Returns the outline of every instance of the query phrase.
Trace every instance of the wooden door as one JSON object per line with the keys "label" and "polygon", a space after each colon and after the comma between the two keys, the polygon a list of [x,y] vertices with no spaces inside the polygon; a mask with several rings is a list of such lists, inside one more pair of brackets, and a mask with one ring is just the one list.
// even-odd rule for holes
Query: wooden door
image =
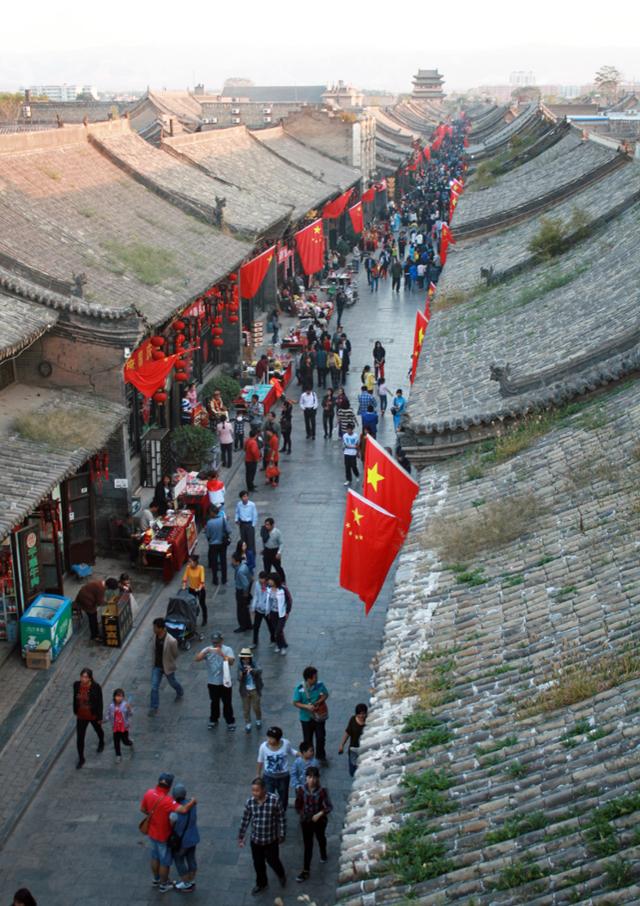
{"label": "wooden door", "polygon": [[68,570],[72,564],[85,563],[93,564],[95,560],[95,530],[94,491],[87,462],[76,474],[61,484],[65,557],[65,563]]}

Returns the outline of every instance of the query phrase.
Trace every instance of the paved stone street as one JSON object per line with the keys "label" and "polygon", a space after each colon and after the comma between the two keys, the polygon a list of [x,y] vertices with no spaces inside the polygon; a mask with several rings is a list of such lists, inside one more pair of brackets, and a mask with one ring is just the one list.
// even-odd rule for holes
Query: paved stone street
{"label": "paved stone street", "polygon": [[[191,900],[227,906],[256,902],[249,893],[254,881],[249,849],[239,850],[236,840],[241,813],[255,771],[257,747],[264,737],[243,731],[239,695],[233,690],[238,729],[230,734],[223,723],[215,730],[207,730],[208,706],[205,666],[192,663],[197,646],[180,654],[178,676],[185,689],[185,700],[176,704],[171,688],[162,686],[159,716],[147,718],[150,671],[148,651],[151,618],[163,614],[173,584],[159,593],[139,630],[113,669],[101,662],[106,705],[115,686],[124,686],[135,710],[132,736],[137,744],[135,757],[115,766],[109,733],[104,754],[96,756],[93,730],[87,731],[87,765],[75,771],[75,739],[71,737],[0,855],[0,888],[6,894],[24,884],[47,906],[100,906],[155,903],[162,896],[151,887],[147,841],[137,831],[140,797],[163,770],[171,770],[199,800],[200,834],[198,887]],[[320,421],[316,443],[305,440],[299,408],[294,415],[293,455],[283,458],[280,489],[262,486],[254,496],[261,517],[273,515],[285,538],[284,566],[295,604],[288,628],[289,654],[285,659],[266,649],[264,634],[256,657],[264,669],[263,728],[278,723],[296,748],[302,738],[296,712],[291,703],[293,689],[306,665],[315,664],[330,690],[328,733],[329,768],[322,773],[336,807],[329,824],[329,865],[320,865],[315,852],[311,880],[304,885],[294,882],[301,865],[302,845],[294,810],[289,808],[289,829],[282,857],[290,879],[283,898],[286,903],[307,892],[319,906],[334,902],[339,841],[349,780],[345,756],[337,756],[338,743],[354,705],[369,696],[370,662],[379,645],[391,580],[368,619],[360,602],[337,587],[345,490],[341,449],[337,440],[323,441]],[[352,372],[346,387],[353,403],[358,392],[360,368],[371,359],[372,342],[380,338],[387,350],[387,373],[389,389],[406,388],[416,307],[423,304],[423,292],[391,298],[389,280],[371,295],[362,276],[360,302],[344,314],[344,325],[353,343]],[[235,601],[232,582],[214,599],[209,584],[209,630],[220,628],[236,653],[248,636],[235,635]],[[70,732],[71,688],[65,687],[49,699],[51,734]],[[245,470],[239,469],[227,490],[227,513],[231,518]],[[378,437],[385,444],[394,444],[392,418],[388,413]],[[269,891],[259,899],[267,903],[283,893],[272,874]],[[86,662],[90,667],[97,654],[86,647]],[[299,390],[292,384],[287,395],[297,398]],[[207,549],[201,537],[198,548],[203,555]],[[19,757],[13,770],[20,775]]]}

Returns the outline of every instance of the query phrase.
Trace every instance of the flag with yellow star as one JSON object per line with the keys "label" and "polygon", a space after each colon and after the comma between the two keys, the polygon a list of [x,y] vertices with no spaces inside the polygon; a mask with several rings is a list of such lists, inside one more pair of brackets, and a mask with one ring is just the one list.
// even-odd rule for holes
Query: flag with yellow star
{"label": "flag with yellow star", "polygon": [[325,204],[322,214],[323,219],[337,219],[342,215],[355,189],[351,188],[343,193],[334,200]]}
{"label": "flag with yellow star", "polygon": [[303,229],[295,232],[296,247],[304,273],[308,275],[316,273],[322,269],[324,265],[325,239],[321,217]]}
{"label": "flag with yellow star", "polygon": [[245,264],[240,267],[240,289],[242,297],[248,300],[254,298],[261,286],[273,259],[275,255],[275,245],[271,247]]}
{"label": "flag with yellow star", "polygon": [[371,435],[367,435],[365,444],[364,472],[362,492],[366,499],[380,506],[398,518],[403,534],[408,531],[411,523],[413,502],[419,490],[419,485],[405,470]]}
{"label": "flag with yellow star", "polygon": [[367,614],[377,598],[392,564],[404,540],[404,534],[396,516],[351,489],[347,496],[343,532],[340,577],[340,585],[358,596],[365,604]]}
{"label": "flag with yellow star", "polygon": [[414,337],[410,383],[413,384],[415,379],[418,362],[428,324],[428,320],[422,312],[416,311],[416,321],[414,333]]}

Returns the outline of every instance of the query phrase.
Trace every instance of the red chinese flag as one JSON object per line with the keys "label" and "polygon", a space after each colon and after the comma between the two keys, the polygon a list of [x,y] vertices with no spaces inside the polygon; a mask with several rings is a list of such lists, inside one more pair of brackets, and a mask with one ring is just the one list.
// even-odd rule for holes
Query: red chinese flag
{"label": "red chinese flag", "polygon": [[276,398],[279,399],[283,395],[284,391],[282,383],[278,378],[272,377],[270,383],[273,387],[275,392]]}
{"label": "red chinese flag", "polygon": [[431,281],[429,284],[428,291],[428,299],[432,299],[435,295],[437,288],[436,284]]}
{"label": "red chinese flag", "polygon": [[428,322],[425,316],[421,311],[416,311],[416,321],[414,333],[414,340],[412,358],[412,366],[410,380],[410,384],[414,383],[418,362],[423,343]]}
{"label": "red chinese flag", "polygon": [[340,217],[344,211],[353,193],[354,189],[350,189],[343,193],[336,199],[326,204],[323,209],[322,215],[323,219],[336,219]]}
{"label": "red chinese flag", "polygon": [[349,208],[349,214],[354,232],[357,234],[362,233],[364,228],[362,202],[358,202],[358,203]]}
{"label": "red chinese flag", "polygon": [[253,298],[260,288],[275,254],[275,245],[268,249],[247,263],[240,268],[240,284],[242,297],[248,300]]}
{"label": "red chinese flag", "polygon": [[456,244],[448,224],[444,224],[441,231],[440,250],[440,258],[442,266],[444,266],[446,262],[448,245],[452,244]]}
{"label": "red chinese flag", "polygon": [[424,315],[428,326],[430,320],[431,314],[430,306],[431,296],[428,294],[426,299]]}
{"label": "red chinese flag", "polygon": [[374,201],[376,193],[376,189],[375,186],[370,188],[363,193],[361,198],[362,202],[370,203]]}
{"label": "red chinese flag", "polygon": [[403,542],[403,534],[397,517],[350,489],[347,496],[343,533],[340,578],[340,585],[358,596],[365,604],[367,615],[375,602],[393,562]]}
{"label": "red chinese flag", "polygon": [[425,159],[430,162],[431,156],[431,149],[429,145],[426,145],[423,150],[423,154]]}
{"label": "red chinese flag", "polygon": [[305,228],[295,233],[295,238],[297,250],[302,264],[303,270],[306,275],[310,275],[316,273],[321,270],[324,264],[324,237],[322,224],[322,220],[318,219]]}
{"label": "red chinese flag", "polygon": [[169,373],[178,359],[180,354],[174,354],[158,361],[150,360],[138,368],[135,368],[133,361],[129,360],[124,370],[125,383],[131,383],[144,397],[149,398],[163,385]]}
{"label": "red chinese flag", "polygon": [[386,451],[370,434],[366,438],[363,487],[362,491],[365,498],[395,515],[399,521],[403,534],[407,533],[411,523],[413,502],[419,490],[419,485],[411,477]]}

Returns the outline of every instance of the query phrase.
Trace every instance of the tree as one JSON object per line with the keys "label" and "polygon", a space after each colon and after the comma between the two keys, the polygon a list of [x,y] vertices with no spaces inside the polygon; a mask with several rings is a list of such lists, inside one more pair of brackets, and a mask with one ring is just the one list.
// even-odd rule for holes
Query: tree
{"label": "tree", "polygon": [[617,97],[621,78],[621,74],[616,67],[609,65],[603,65],[596,73],[594,81],[597,89],[607,100],[610,103],[614,102]]}
{"label": "tree", "polygon": [[540,101],[541,93],[539,88],[535,86],[522,86],[514,89],[511,93],[511,99],[519,104],[527,104],[533,101]]}
{"label": "tree", "polygon": [[24,103],[24,95],[20,92],[16,93],[0,92],[0,121],[7,122],[15,121],[20,114],[21,108]]}

